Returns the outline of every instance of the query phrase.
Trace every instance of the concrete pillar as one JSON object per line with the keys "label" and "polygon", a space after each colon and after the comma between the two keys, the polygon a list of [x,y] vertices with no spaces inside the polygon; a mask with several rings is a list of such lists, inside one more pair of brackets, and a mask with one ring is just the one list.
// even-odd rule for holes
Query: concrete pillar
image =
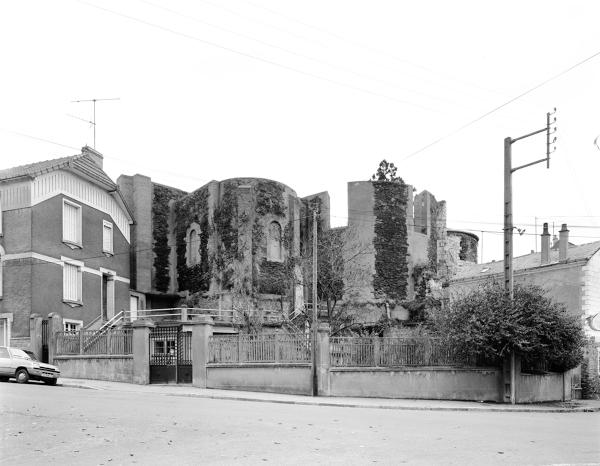
{"label": "concrete pillar", "polygon": [[36,356],[41,362],[42,359],[42,317],[38,314],[34,313],[30,315],[30,349]]}
{"label": "concrete pillar", "polygon": [[567,228],[567,224],[562,224],[561,230],[559,232],[559,261],[566,261],[568,256],[569,231]]}
{"label": "concrete pillar", "polygon": [[50,313],[48,316],[48,361],[50,364],[54,364],[54,358],[56,354],[56,333],[64,331],[64,326],[62,316],[56,313]]}
{"label": "concrete pillar", "polygon": [[549,263],[550,239],[550,235],[548,229],[548,223],[543,223],[543,232],[541,236],[541,264],[543,265]]}
{"label": "concrete pillar", "polygon": [[330,327],[329,323],[321,322],[317,329],[317,342],[315,350],[317,351],[317,365],[316,369],[317,377],[317,396],[329,396],[330,394],[329,367],[330,369],[330,346],[329,342],[330,336]]}
{"label": "concrete pillar", "polygon": [[151,330],[156,325],[152,321],[144,319],[139,319],[132,323],[133,333],[133,383],[140,384],[150,384],[150,357],[149,338]]}
{"label": "concrete pillar", "polygon": [[184,307],[181,307],[181,321],[187,323],[188,319],[188,309],[186,306],[182,306]]}
{"label": "concrete pillar", "polygon": [[209,339],[213,332],[213,327],[214,323],[212,317],[201,315],[194,321],[188,324],[193,325],[192,330],[192,340],[191,344],[192,360],[192,385],[196,387],[207,388],[207,364],[209,360]]}

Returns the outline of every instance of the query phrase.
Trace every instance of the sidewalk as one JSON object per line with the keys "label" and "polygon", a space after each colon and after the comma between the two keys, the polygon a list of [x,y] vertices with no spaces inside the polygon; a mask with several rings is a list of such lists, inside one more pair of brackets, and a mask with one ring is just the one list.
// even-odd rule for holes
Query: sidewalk
{"label": "sidewalk", "polygon": [[408,410],[441,411],[521,412],[559,413],[585,412],[600,412],[600,400],[574,400],[570,402],[560,402],[513,405],[464,401],[426,400],[370,398],[332,397],[316,397],[271,393],[197,388],[190,385],[140,385],[124,383],[82,379],[60,378],[58,386],[97,390],[157,394],[168,396],[193,397],[212,399],[319,406]]}

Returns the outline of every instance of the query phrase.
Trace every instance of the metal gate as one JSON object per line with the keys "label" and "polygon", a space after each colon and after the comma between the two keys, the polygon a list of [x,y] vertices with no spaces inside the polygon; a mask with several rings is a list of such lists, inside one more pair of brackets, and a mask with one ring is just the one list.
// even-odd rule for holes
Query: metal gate
{"label": "metal gate", "polygon": [[48,319],[42,319],[42,354],[37,356],[41,357],[41,361],[45,363],[49,362],[48,346],[49,336],[49,328],[48,323],[49,323]]}
{"label": "metal gate", "polygon": [[183,332],[179,326],[159,327],[152,328],[149,339],[150,349],[150,383],[192,383],[191,332]]}

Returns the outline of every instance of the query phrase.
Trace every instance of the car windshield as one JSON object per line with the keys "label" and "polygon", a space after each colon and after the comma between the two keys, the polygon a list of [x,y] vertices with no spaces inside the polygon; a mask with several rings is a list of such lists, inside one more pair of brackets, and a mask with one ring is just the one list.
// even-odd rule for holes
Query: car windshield
{"label": "car windshield", "polygon": [[28,350],[23,350],[29,357],[31,359],[35,361],[38,361],[38,359],[33,352],[32,352]]}
{"label": "car windshield", "polygon": [[9,350],[13,357],[17,358],[26,359],[31,359],[29,355],[24,351],[20,349],[12,348]]}

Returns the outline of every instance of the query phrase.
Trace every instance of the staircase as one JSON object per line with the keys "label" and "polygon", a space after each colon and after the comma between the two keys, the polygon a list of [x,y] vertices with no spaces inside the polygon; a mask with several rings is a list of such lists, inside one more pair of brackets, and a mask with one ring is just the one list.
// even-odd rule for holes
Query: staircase
{"label": "staircase", "polygon": [[102,337],[111,329],[119,324],[123,321],[124,315],[124,311],[121,311],[112,318],[102,325],[96,332],[93,336],[92,336],[84,343],[83,348],[84,352],[91,347]]}

